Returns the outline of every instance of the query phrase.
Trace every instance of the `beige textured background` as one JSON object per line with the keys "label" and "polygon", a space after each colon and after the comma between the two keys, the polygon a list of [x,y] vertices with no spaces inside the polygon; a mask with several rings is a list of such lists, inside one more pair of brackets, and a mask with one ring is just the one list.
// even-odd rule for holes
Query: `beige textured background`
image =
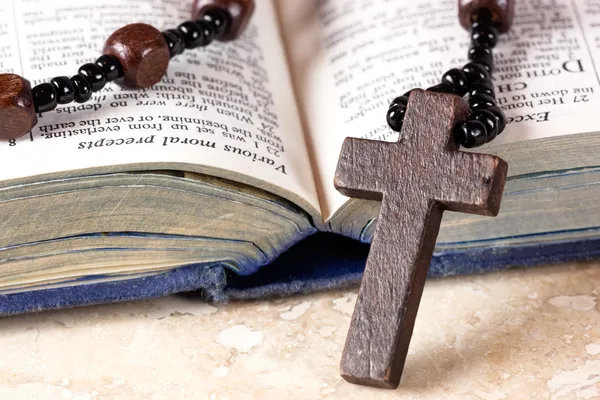
{"label": "beige textured background", "polygon": [[230,304],[216,307],[180,297],[5,318],[0,323],[0,399],[209,399],[462,399],[600,399],[600,317],[597,288],[600,284],[600,263],[573,264],[467,277],[431,280],[427,284],[403,380],[398,391],[386,391],[363,388],[346,383],[338,376],[338,364],[356,292],[331,292],[279,300]]}

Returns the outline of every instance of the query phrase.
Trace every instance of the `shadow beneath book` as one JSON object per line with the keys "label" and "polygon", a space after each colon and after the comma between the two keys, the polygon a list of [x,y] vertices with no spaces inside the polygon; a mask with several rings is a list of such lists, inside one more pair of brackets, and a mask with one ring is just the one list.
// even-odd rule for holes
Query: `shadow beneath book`
{"label": "shadow beneath book", "polygon": [[[231,300],[245,300],[294,295],[309,293],[321,290],[337,289],[358,286],[363,272],[370,245],[330,233],[317,233],[292,247],[271,264],[264,267],[251,276],[240,276],[228,272],[224,298]],[[579,261],[591,260],[600,258],[600,238],[592,237],[584,240],[556,241],[526,245],[515,243],[507,246],[467,248],[450,248],[436,249],[428,274],[430,278],[477,274],[502,270],[560,263],[566,260]]]}
{"label": "shadow beneath book", "polygon": [[227,281],[227,298],[234,300],[245,300],[314,292],[318,290],[337,289],[357,286],[360,281],[370,246],[335,234],[325,233],[318,233],[297,244],[283,254],[274,262],[250,276],[239,276],[233,273],[229,274]]}

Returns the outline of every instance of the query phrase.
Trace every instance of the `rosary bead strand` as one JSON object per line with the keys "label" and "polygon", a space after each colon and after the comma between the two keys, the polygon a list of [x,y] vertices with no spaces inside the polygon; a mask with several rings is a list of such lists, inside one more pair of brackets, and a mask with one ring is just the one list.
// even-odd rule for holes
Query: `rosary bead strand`
{"label": "rosary bead strand", "polygon": [[55,77],[48,83],[43,83],[31,89],[29,81],[14,74],[0,74],[0,139],[14,139],[27,134],[37,123],[37,114],[52,111],[60,104],[68,104],[72,102],[84,103],[90,100],[93,93],[102,90],[107,83],[122,79],[123,86],[131,88],[147,88],[159,82],[167,71],[169,60],[189,49],[207,46],[215,40],[228,41],[238,38],[244,31],[253,13],[255,6],[253,0],[196,0],[193,8],[192,19],[181,24],[175,29],[171,29],[161,32],[148,24],[138,23],[128,25],[116,31],[107,39],[102,56],[93,63],[87,63],[80,67],[77,74],[70,78],[66,76]]}
{"label": "rosary bead strand", "polygon": [[255,8],[255,2],[252,0],[238,0],[234,1],[228,0],[195,0],[192,13],[194,19],[202,19],[206,20],[205,16],[211,11],[216,9],[226,12],[230,20],[228,31],[222,34],[220,40],[225,41],[229,41],[237,39],[245,29]]}
{"label": "rosary bead strand", "polygon": [[[472,111],[467,121],[458,124],[454,130],[454,138],[457,143],[466,148],[471,148],[480,146],[491,141],[504,131],[506,124],[506,119],[504,113],[497,105],[491,75],[494,69],[493,48],[497,43],[499,34],[496,25],[493,12],[494,8],[490,7],[475,9],[469,19],[472,23],[471,38],[471,46],[468,53],[469,62],[460,69],[456,68],[449,70],[444,74],[440,83],[428,89],[430,91],[457,95],[461,97],[468,95],[470,107]],[[387,122],[391,129],[397,132],[401,131],[404,117],[408,102],[409,92],[402,96],[393,100],[387,113]]]}
{"label": "rosary bead strand", "polygon": [[462,26],[466,30],[471,29],[473,23],[480,18],[479,13],[483,12],[487,14],[491,14],[491,22],[498,28],[500,33],[505,33],[509,30],[514,18],[515,4],[515,0],[458,0],[458,16]]}

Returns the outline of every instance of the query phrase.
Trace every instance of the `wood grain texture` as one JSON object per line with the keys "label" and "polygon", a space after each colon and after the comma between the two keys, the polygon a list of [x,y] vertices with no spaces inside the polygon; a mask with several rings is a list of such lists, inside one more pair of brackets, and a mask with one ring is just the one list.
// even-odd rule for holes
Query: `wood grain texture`
{"label": "wood grain texture", "polygon": [[193,5],[192,18],[196,20],[201,18],[201,16],[211,9],[218,8],[227,11],[232,17],[231,25],[227,34],[226,34],[219,40],[224,41],[230,41],[235,39],[242,35],[248,24],[255,10],[255,4],[254,0],[195,0]]}
{"label": "wood grain texture", "polygon": [[124,74],[123,82],[125,86],[132,88],[147,88],[159,82],[167,71],[170,58],[169,48],[165,38],[160,31],[150,25],[141,23],[135,23],[126,26],[116,31],[107,39],[103,53],[116,57],[122,65]]}
{"label": "wood grain texture", "polygon": [[493,216],[498,213],[507,172],[507,164],[497,156],[460,152],[452,137],[452,128],[457,122],[465,120],[470,112],[466,102],[457,96],[416,90],[411,93],[406,116],[399,140],[393,143],[352,138],[347,138],[343,145],[335,177],[335,187],[346,196],[382,201],[381,210],[341,362],[341,375],[350,382],[377,387],[394,388],[399,384],[419,304],[438,233],[443,211],[447,210]]}
{"label": "wood grain texture", "polygon": [[488,8],[492,13],[492,17],[495,24],[501,33],[507,32],[511,28],[514,17],[515,0],[458,0],[458,10],[460,23],[466,30],[470,31],[473,22],[472,17],[475,11],[481,8]]}
{"label": "wood grain texture", "polygon": [[27,80],[15,74],[0,74],[0,139],[8,140],[20,137],[28,133],[37,123],[37,116],[35,110],[30,82]]}

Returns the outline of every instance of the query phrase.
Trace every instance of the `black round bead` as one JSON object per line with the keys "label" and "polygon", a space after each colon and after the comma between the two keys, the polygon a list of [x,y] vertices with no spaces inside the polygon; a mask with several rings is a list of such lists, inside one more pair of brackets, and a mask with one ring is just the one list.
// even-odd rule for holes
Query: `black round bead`
{"label": "black round bead", "polygon": [[391,101],[390,107],[397,104],[405,107],[408,105],[409,97],[405,95],[395,98],[392,102]]}
{"label": "black round bead", "polygon": [[184,39],[186,48],[189,49],[193,49],[200,46],[200,44],[203,40],[201,28],[193,21],[186,21],[180,25],[177,29],[181,32]]}
{"label": "black round bead", "polygon": [[474,44],[481,45],[489,47],[493,47],[497,45],[499,35],[498,30],[488,23],[475,23],[472,27],[471,38]]}
{"label": "black round bead", "polygon": [[456,94],[455,89],[453,85],[447,82],[443,82],[439,84],[431,87],[427,89],[429,91],[443,93]]}
{"label": "black round bead", "polygon": [[487,110],[494,114],[496,117],[498,121],[498,135],[502,133],[505,130],[506,126],[506,117],[504,113],[499,107],[495,106],[493,107],[489,107]]}
{"label": "black round bead", "polygon": [[66,76],[56,77],[50,81],[55,87],[58,98],[58,104],[66,104],[70,103],[74,101],[75,93],[75,88],[72,81]]}
{"label": "black round bead", "polygon": [[124,76],[123,69],[119,60],[113,56],[107,54],[98,58],[95,63],[102,69],[104,75],[107,82],[112,82]]}
{"label": "black round bead", "polygon": [[469,102],[470,107],[474,110],[477,109],[487,109],[491,107],[496,107],[496,102],[492,97],[482,94],[477,94],[470,97]]}
{"label": "black round bead", "polygon": [[172,58],[183,53],[185,49],[185,42],[183,37],[180,31],[176,30],[169,30],[164,32],[163,33],[163,37],[164,36],[169,48],[170,56]]}
{"label": "black round bead", "polygon": [[198,25],[203,29],[203,35],[205,39],[203,46],[209,45],[211,43],[215,40],[215,37],[216,33],[214,29],[211,24],[207,21],[203,20],[199,20],[195,22]]}
{"label": "black round bead", "polygon": [[75,101],[78,103],[83,103],[87,101],[91,98],[92,94],[92,89],[91,85],[85,77],[79,74],[72,77],[71,79],[74,85],[75,89]]}
{"label": "black round bead", "polygon": [[406,114],[406,106],[399,104],[393,104],[389,109],[387,113],[387,122],[390,127],[393,131],[400,132],[401,130],[405,114]]}
{"label": "black round bead", "polygon": [[491,73],[494,67],[494,60],[492,51],[489,47],[478,45],[474,45],[469,49],[468,56],[469,60],[475,63],[485,67],[487,71]]}
{"label": "black round bead", "polygon": [[468,92],[469,87],[466,75],[462,70],[455,68],[448,71],[443,75],[442,79],[442,83],[446,82],[452,85],[454,89],[454,93],[462,97]]}
{"label": "black round bead", "polygon": [[220,9],[216,8],[208,11],[202,16],[202,20],[206,21],[211,27],[214,32],[214,38],[218,40],[222,37],[227,34],[231,25],[231,18],[230,14]]}
{"label": "black round bead", "polygon": [[477,109],[470,115],[468,119],[478,121],[484,124],[485,128],[486,126],[487,142],[492,141],[498,134],[498,121],[495,115],[491,112],[487,110],[481,109]]}
{"label": "black round bead", "polygon": [[86,78],[91,85],[93,93],[99,91],[106,85],[106,79],[103,72],[102,68],[97,65],[93,63],[88,63],[79,68],[78,73]]}
{"label": "black round bead", "polygon": [[460,145],[466,148],[471,148],[480,146],[486,143],[487,139],[486,128],[483,123],[475,120],[470,120],[454,126],[453,135],[455,141]]}
{"label": "black round bead", "polygon": [[214,37],[214,31],[211,29],[209,24],[203,21],[193,22],[195,21],[187,21],[180,25],[178,29],[183,35],[187,49],[193,49],[199,47],[204,46],[210,43]]}
{"label": "black round bead", "polygon": [[473,85],[483,80],[491,80],[491,76],[489,72],[485,68],[480,65],[473,62],[468,62],[462,69],[465,74],[470,85]]}
{"label": "black round bead", "polygon": [[471,86],[470,93],[471,97],[477,94],[482,94],[495,98],[495,95],[494,86],[491,81],[487,80],[483,80]]}
{"label": "black round bead", "polygon": [[58,104],[58,96],[56,91],[56,87],[51,83],[44,83],[34,87],[32,91],[33,99],[35,107],[36,112],[42,113],[54,110]]}

